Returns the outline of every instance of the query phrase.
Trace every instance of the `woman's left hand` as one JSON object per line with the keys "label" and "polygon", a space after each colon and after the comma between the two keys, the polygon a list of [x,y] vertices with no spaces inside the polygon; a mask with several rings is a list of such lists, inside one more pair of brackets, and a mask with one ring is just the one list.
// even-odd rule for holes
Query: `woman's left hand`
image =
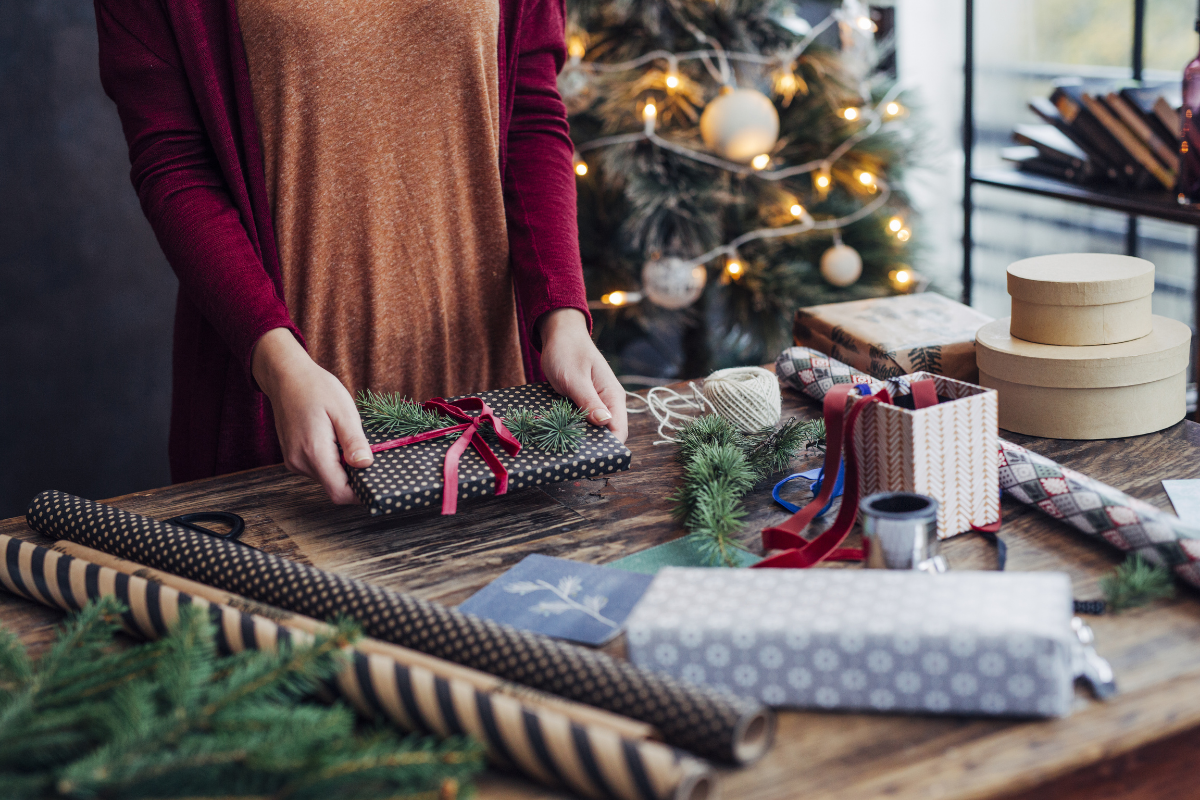
{"label": "woman's left hand", "polygon": [[627,438],[627,420],[625,402],[625,390],[617,380],[611,368],[591,339],[583,313],[573,308],[559,308],[542,315],[538,322],[543,345],[541,355],[541,367],[551,385],[556,391],[570,399],[579,407],[588,411],[588,420],[593,424],[608,427],[622,443]]}

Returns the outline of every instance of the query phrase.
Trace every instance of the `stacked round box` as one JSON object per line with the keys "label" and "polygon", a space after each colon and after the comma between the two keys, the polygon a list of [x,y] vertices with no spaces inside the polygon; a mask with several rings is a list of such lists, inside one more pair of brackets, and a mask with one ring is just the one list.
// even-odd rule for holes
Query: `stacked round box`
{"label": "stacked round box", "polygon": [[1035,436],[1069,439],[1103,439],[1139,435],[1164,429],[1180,421],[1186,413],[1186,377],[1191,337],[1189,325],[1151,314],[1151,297],[1154,286],[1154,265],[1143,259],[1107,254],[1063,254],[1024,259],[1008,267],[1008,290],[1012,300],[1012,316],[983,326],[977,334],[976,349],[980,384],[999,392],[999,428]]}

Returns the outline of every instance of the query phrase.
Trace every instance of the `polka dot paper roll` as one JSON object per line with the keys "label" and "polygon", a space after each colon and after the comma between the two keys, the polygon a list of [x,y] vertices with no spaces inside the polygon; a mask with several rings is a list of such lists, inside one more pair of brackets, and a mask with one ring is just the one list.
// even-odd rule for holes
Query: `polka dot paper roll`
{"label": "polka dot paper roll", "polygon": [[[440,507],[443,493],[443,468],[446,452],[454,442],[454,437],[446,436],[377,453],[373,465],[364,469],[347,468],[351,486],[361,501],[375,514]],[[508,492],[569,480],[576,480],[628,469],[632,454],[608,429],[588,424],[579,452],[573,453],[554,453],[526,444],[516,456],[508,456],[489,427],[484,427],[482,435],[509,473]],[[511,408],[523,407],[533,410],[548,408],[559,396],[546,382],[478,393],[479,397],[501,418]],[[461,457],[458,470],[458,502],[494,495],[496,487],[496,477],[473,447],[468,448]],[[386,441],[394,436],[367,431],[371,445]]]}
{"label": "polka dot paper roll", "polygon": [[708,758],[744,764],[762,755],[770,744],[774,722],[771,713],[760,702],[704,687],[689,686],[608,655],[481,619],[444,606],[269,554],[237,542],[225,540],[61,492],[47,490],[35,498],[26,516],[30,527],[47,536],[71,541],[267,604],[329,622],[343,614],[358,620],[367,635],[461,664],[522,684],[648,723],[657,729],[665,742]]}

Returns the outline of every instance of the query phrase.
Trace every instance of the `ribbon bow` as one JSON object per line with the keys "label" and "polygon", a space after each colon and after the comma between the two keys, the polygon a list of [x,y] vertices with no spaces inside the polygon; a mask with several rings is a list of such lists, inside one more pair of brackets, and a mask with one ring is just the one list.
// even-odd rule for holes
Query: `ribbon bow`
{"label": "ribbon bow", "polygon": [[[458,473],[460,458],[469,446],[473,446],[496,477],[495,495],[506,494],[508,486],[508,472],[486,441],[476,434],[484,424],[490,424],[499,438],[503,448],[509,456],[515,456],[521,451],[521,445],[482,399],[475,396],[452,401],[436,398],[429,400],[421,406],[427,410],[436,411],[462,422],[453,426],[370,445],[373,454],[458,432],[462,434],[446,453],[443,468],[443,490],[442,515],[454,515],[457,509]],[[479,411],[476,417],[466,411]]]}

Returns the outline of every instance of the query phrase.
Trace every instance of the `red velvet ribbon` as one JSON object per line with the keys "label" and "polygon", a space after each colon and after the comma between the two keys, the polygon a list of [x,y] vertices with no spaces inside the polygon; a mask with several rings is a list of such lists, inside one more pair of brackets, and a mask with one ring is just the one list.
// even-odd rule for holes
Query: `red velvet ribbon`
{"label": "red velvet ribbon", "polygon": [[[376,453],[459,432],[463,433],[446,453],[443,468],[443,490],[442,515],[456,514],[457,504],[459,463],[468,446],[473,446],[496,477],[495,495],[506,494],[508,486],[508,472],[484,439],[476,434],[485,423],[492,426],[500,440],[503,448],[510,457],[520,453],[521,445],[482,399],[474,396],[453,401],[435,397],[421,406],[427,410],[439,412],[461,422],[460,424],[411,436],[399,438],[371,445],[371,452]],[[479,411],[476,417],[465,411]]]}
{"label": "red velvet ribbon", "polygon": [[824,399],[824,417],[827,431],[824,470],[825,476],[837,476],[843,448],[847,457],[842,504],[833,525],[811,541],[804,539],[800,534],[830,500],[836,480],[824,480],[818,496],[782,524],[763,530],[763,549],[783,551],[754,564],[751,568],[806,568],[825,560],[861,560],[864,556],[862,549],[838,547],[848,535],[856,519],[859,490],[858,461],[853,445],[853,432],[859,416],[871,402],[891,403],[890,393],[881,388],[876,394],[856,399],[849,411],[845,410],[846,400],[855,386],[840,383],[829,390]]}

